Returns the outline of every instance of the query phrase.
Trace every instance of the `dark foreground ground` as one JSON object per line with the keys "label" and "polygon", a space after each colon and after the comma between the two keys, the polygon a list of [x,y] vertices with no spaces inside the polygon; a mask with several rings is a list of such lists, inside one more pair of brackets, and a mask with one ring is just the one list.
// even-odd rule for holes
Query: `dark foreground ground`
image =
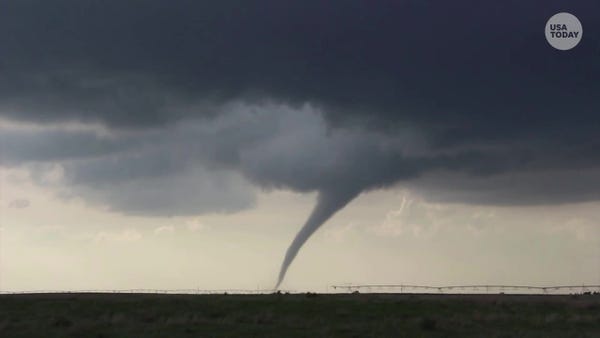
{"label": "dark foreground ground", "polygon": [[600,337],[600,295],[554,296],[480,295],[323,294],[267,295],[165,295],[143,294],[32,294],[28,295],[0,295],[0,337],[214,337],[219,336],[254,337]]}

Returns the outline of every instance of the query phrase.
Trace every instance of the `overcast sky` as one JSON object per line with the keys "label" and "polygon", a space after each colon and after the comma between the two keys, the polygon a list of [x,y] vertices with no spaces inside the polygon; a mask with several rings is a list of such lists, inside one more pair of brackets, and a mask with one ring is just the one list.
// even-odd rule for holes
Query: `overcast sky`
{"label": "overcast sky", "polygon": [[[323,291],[333,283],[415,283],[600,284],[600,18],[600,4],[594,1],[462,1],[454,2],[430,1],[176,1],[6,0],[0,6],[0,289],[175,288],[273,288],[287,247],[305,222],[316,230],[288,272],[283,288]],[[559,51],[550,46],[543,35],[547,19],[564,10],[578,16],[586,34],[573,50]]]}

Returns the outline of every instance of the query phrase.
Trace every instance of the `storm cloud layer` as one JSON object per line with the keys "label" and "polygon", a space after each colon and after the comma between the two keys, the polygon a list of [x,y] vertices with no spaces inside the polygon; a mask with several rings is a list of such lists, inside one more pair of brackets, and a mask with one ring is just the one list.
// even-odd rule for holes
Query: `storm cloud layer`
{"label": "storm cloud layer", "polygon": [[[4,1],[0,13],[0,114],[8,119],[42,123],[72,121],[100,123],[116,129],[155,128],[186,119],[214,119],[228,102],[241,101],[256,105],[268,100],[298,108],[307,102],[320,109],[329,128],[352,126],[392,135],[409,126],[419,130],[437,152],[473,147],[504,148],[507,157],[514,151],[526,157],[544,156],[547,168],[561,165],[588,168],[597,164],[600,80],[598,3],[591,1],[570,1],[567,7],[583,21],[586,38],[571,52],[551,50],[540,33],[548,17],[566,6],[563,1],[519,1],[488,4],[472,1],[445,3],[426,1],[328,1],[256,1],[251,4],[234,1],[205,2],[185,1]],[[47,143],[38,149],[40,159],[48,156]],[[79,151],[89,152],[84,141]],[[93,147],[92,154],[102,150]]]}
{"label": "storm cloud layer", "polygon": [[[63,163],[68,181],[92,191],[127,181],[144,180],[145,191],[157,181],[151,178],[190,175],[223,182],[245,178],[261,186],[310,191],[350,184],[369,189],[408,179],[437,199],[503,204],[572,202],[597,198],[597,168],[600,161],[600,98],[600,81],[598,4],[591,1],[571,1],[568,8],[582,20],[586,35],[578,47],[565,53],[551,48],[540,33],[548,17],[565,6],[561,1],[484,4],[466,1],[449,4],[426,1],[339,2],[307,1],[298,2],[256,1],[252,5],[235,1],[208,2],[178,1],[24,1],[5,1],[0,12],[0,114],[7,122],[47,127],[35,129],[2,127],[2,164],[45,163]],[[248,191],[232,210],[252,204]],[[65,123],[92,127],[63,129]],[[141,203],[135,210],[158,210]],[[191,204],[186,213],[196,212]],[[105,132],[98,137],[98,126]]]}
{"label": "storm cloud layer", "polygon": [[[329,217],[362,192],[401,184],[421,192],[427,199],[455,202],[513,205],[556,204],[600,199],[600,5],[595,1],[505,1],[501,2],[371,1],[177,1],[7,0],[0,3],[0,166],[27,167],[35,181],[59,191],[61,196],[74,197],[124,213],[147,215],[190,215],[211,212],[232,212],[253,206],[256,187],[319,193],[319,203],[289,251],[279,280],[304,241]],[[560,11],[570,11],[580,19],[586,34],[574,50],[560,52],[549,46],[542,33],[547,18]]]}
{"label": "storm cloud layer", "polygon": [[446,3],[427,1],[285,1],[262,0],[249,4],[238,1],[200,2],[192,1],[84,1],[68,0],[46,1],[4,1],[0,17],[0,41],[3,47],[1,58],[0,103],[3,114],[12,118],[44,121],[72,119],[103,122],[113,126],[150,126],[187,117],[213,115],[212,104],[237,99],[260,100],[266,97],[292,104],[312,103],[324,106],[329,123],[358,119],[358,123],[393,127],[400,123],[416,123],[427,127],[441,144],[482,141],[513,137],[546,137],[569,126],[580,127],[588,119],[598,122],[595,106],[599,84],[597,3],[593,1],[570,1],[568,7],[585,24],[586,37],[579,47],[567,53],[550,49],[540,32],[551,15],[566,8],[564,1],[510,1],[499,4],[484,4],[474,1]]}

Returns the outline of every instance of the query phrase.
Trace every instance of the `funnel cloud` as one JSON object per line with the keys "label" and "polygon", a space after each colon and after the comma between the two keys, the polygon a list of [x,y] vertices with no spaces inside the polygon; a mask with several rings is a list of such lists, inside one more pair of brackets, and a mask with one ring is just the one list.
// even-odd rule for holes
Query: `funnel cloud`
{"label": "funnel cloud", "polygon": [[354,190],[340,191],[323,191],[319,193],[315,207],[303,226],[297,234],[287,250],[281,266],[277,282],[275,289],[278,289],[284,278],[289,267],[302,247],[309,238],[315,232],[330,218],[337,212],[343,208],[353,199],[357,196],[359,192]]}

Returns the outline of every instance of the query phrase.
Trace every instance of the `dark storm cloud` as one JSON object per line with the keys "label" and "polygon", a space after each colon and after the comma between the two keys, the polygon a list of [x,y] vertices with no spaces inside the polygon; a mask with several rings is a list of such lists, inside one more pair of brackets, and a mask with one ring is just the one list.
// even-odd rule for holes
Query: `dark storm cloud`
{"label": "dark storm cloud", "polygon": [[[186,205],[185,214],[194,209],[168,193],[145,208],[142,197],[154,182],[176,182],[178,177],[208,177],[221,171],[238,173],[262,187],[314,191],[334,190],[343,186],[359,192],[409,180],[438,197],[476,203],[550,203],[596,199],[600,141],[597,136],[600,129],[600,24],[597,1],[504,1],[499,3],[411,1],[172,1],[7,0],[0,7],[0,114],[6,119],[38,123],[91,122],[107,125],[112,138],[88,131],[2,131],[3,165],[59,161],[65,170],[65,180],[80,193],[124,211],[156,210],[159,201],[167,204],[165,212],[181,212],[168,198]],[[558,11],[568,11],[580,17],[585,33],[577,48],[566,52],[551,49],[542,33],[546,20]],[[567,184],[577,170],[586,171],[589,184]],[[241,114],[231,103],[267,111],[264,115]],[[535,176],[538,183],[525,179],[516,185],[510,175]],[[98,193],[120,183],[121,194]],[[251,204],[251,198],[244,198],[227,211]],[[216,206],[202,200],[203,211]],[[559,191],[545,194],[549,185]],[[225,182],[229,174],[215,180]]]}
{"label": "dark storm cloud", "polygon": [[454,175],[447,173],[426,175],[413,181],[406,182],[405,187],[415,189],[428,200],[445,202],[450,201],[459,201],[472,204],[511,205],[561,204],[600,200],[600,175],[597,167],[590,169],[526,171],[505,172],[499,175],[483,176]]}
{"label": "dark storm cloud", "polygon": [[104,137],[88,130],[43,129],[41,130],[21,128],[0,127],[0,147],[1,151],[0,164],[11,165],[17,165],[24,162],[56,161],[74,159],[100,157],[104,155],[124,150],[135,145],[135,140],[126,143],[127,138],[117,140]]}
{"label": "dark storm cloud", "polygon": [[561,1],[518,1],[493,4],[477,2],[387,1],[238,1],[201,2],[195,1],[19,1],[5,1],[0,16],[1,65],[3,72],[0,94],[4,113],[16,118],[40,120],[57,119],[95,119],[114,125],[149,125],[197,114],[210,114],[210,109],[187,110],[183,107],[202,101],[226,101],[233,98],[258,99],[268,97],[288,102],[311,102],[324,105],[331,120],[340,122],[352,116],[367,119],[377,125],[408,121],[425,125],[437,133],[439,143],[443,145],[473,141],[492,141],[499,138],[544,136],[562,130],[565,123],[573,128],[590,119],[598,123],[596,94],[600,88],[598,55],[598,3],[591,1],[570,1],[567,7],[584,22],[585,37],[577,48],[567,53],[550,49],[541,32],[548,17],[567,6]]}

